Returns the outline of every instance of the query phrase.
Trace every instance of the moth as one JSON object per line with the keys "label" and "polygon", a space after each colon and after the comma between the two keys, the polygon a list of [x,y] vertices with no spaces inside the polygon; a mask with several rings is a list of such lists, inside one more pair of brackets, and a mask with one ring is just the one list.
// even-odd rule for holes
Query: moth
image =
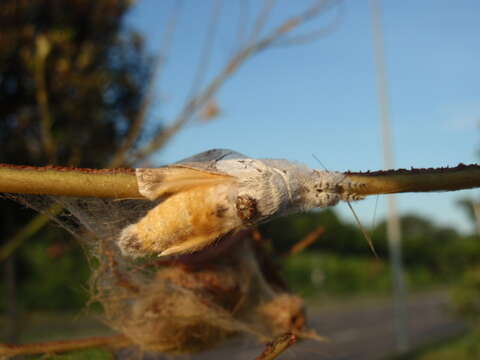
{"label": "moth", "polygon": [[361,199],[354,191],[355,184],[348,182],[342,173],[311,169],[304,165],[285,160],[265,159],[254,159],[233,151],[224,149],[213,149],[161,168],[136,168],[136,173],[139,191],[146,199],[159,202],[139,220],[123,229],[120,234],[118,244],[123,254],[132,257],[139,257],[151,254],[162,256],[191,253],[205,248],[241,230],[269,220],[276,217],[317,208],[332,206],[343,200],[348,201]]}

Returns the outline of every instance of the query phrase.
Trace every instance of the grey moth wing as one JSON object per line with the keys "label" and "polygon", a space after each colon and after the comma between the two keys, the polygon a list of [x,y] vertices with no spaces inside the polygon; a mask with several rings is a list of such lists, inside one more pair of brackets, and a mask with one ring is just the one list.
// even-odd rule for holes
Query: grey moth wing
{"label": "grey moth wing", "polygon": [[247,156],[232,150],[228,149],[211,149],[181,160],[175,163],[176,164],[200,163],[209,164],[216,163],[216,161],[228,159],[240,159],[247,158]]}

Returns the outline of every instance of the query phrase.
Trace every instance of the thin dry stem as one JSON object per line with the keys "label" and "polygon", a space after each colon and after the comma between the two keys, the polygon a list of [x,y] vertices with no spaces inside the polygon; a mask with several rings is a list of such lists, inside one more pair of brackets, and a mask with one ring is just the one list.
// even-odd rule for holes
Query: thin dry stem
{"label": "thin dry stem", "polygon": [[198,111],[203,108],[231,76],[250,58],[254,55],[267,48],[273,43],[288,33],[314,17],[325,8],[325,4],[329,1],[321,0],[316,2],[304,12],[297,16],[292,17],[279,26],[266,36],[245,46],[237,52],[210,83],[204,89],[190,99],[185,105],[171,125],[155,137],[144,147],[138,150],[135,156],[138,159],[147,157],[162,146],[191,120]]}
{"label": "thin dry stem", "polygon": [[289,250],[288,255],[289,256],[297,254],[301,252],[306,248],[313,244],[325,231],[325,229],[323,226],[319,226],[314,230],[306,235],[303,239],[293,245],[291,249]]}
{"label": "thin dry stem", "polygon": [[126,163],[126,156],[138,139],[142,133],[146,119],[147,113],[150,106],[153,101],[155,85],[160,79],[161,72],[165,66],[172,45],[178,22],[182,9],[183,1],[176,1],[166,26],[166,30],[162,39],[159,52],[155,59],[153,66],[153,72],[148,82],[147,88],[142,100],[139,111],[119,149],[116,152],[109,164],[108,168],[113,168],[127,164]]}
{"label": "thin dry stem", "polygon": [[366,173],[356,173],[346,172],[346,179],[355,185],[355,194],[363,196],[377,194],[387,194],[413,192],[452,191],[480,187],[480,165],[465,165],[461,164],[453,168],[440,168],[418,169],[387,171],[381,171]]}
{"label": "thin dry stem", "polygon": [[130,346],[132,342],[122,335],[112,335],[114,336],[93,337],[81,339],[62,341],[57,341],[26,344],[19,345],[7,344],[0,344],[0,357],[11,357],[21,355],[28,355],[42,353],[57,353],[83,349],[104,346],[118,348]]}
{"label": "thin dry stem", "polygon": [[0,192],[8,193],[41,194],[67,196],[93,197],[108,198],[143,198],[138,189],[135,173],[128,169],[100,170],[54,167],[25,167],[10,165],[0,165]]}
{"label": "thin dry stem", "polygon": [[[344,14],[342,6],[338,6],[338,10],[336,15],[334,19],[328,24],[322,28],[306,33],[293,36],[283,39],[276,41],[274,45],[279,47],[283,47],[296,46],[312,42],[331,33],[337,29],[340,24]],[[337,1],[341,4],[343,2]]]}
{"label": "thin dry stem", "polygon": [[46,154],[50,163],[54,163],[56,156],[56,147],[54,139],[51,132],[53,121],[49,106],[48,94],[45,73],[46,59],[50,50],[50,46],[47,37],[41,34],[36,40],[36,49],[34,74],[36,86],[35,95],[40,114],[42,143]]}
{"label": "thin dry stem", "polygon": [[262,9],[257,17],[251,37],[251,41],[253,42],[257,40],[257,39],[260,35],[262,31],[262,30],[267,22],[270,15],[277,2],[276,0],[264,0],[264,5]]}
{"label": "thin dry stem", "polygon": [[218,26],[222,8],[223,4],[223,1],[217,0],[214,3],[210,19],[207,30],[205,41],[201,53],[200,58],[189,93],[187,97],[187,102],[191,100],[195,95],[198,91],[198,90],[202,85],[205,76],[207,72],[208,68],[212,55]]}
{"label": "thin dry stem", "polygon": [[239,7],[238,12],[238,25],[237,32],[235,38],[233,42],[234,46],[232,48],[232,54],[238,51],[236,50],[243,46],[247,36],[247,29],[249,21],[250,8],[248,0],[238,2]]}
{"label": "thin dry stem", "polygon": [[278,337],[271,342],[267,344],[265,349],[260,356],[257,357],[256,360],[272,360],[276,358],[292,345],[296,343],[298,339],[297,336],[291,333],[286,333]]}

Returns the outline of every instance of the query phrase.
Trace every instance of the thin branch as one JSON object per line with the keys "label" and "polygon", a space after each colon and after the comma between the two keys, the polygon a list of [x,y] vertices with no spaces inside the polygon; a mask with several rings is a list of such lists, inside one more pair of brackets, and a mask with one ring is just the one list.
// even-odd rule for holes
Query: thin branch
{"label": "thin branch", "polygon": [[138,150],[134,157],[138,158],[145,158],[161,147],[174,135],[189,122],[199,109],[203,108],[206,104],[224,84],[246,61],[254,55],[267,48],[274,42],[296,28],[318,15],[325,7],[325,0],[318,1],[299,15],[290,18],[275,29],[266,36],[254,42],[249,44],[239,51],[224,67],[212,81],[212,82],[189,101],[185,105],[171,125],[159,134],[153,139],[143,148]]}
{"label": "thin branch", "polygon": [[126,155],[131,149],[140,136],[147,116],[146,116],[154,97],[155,84],[159,82],[160,78],[161,72],[165,66],[172,43],[182,8],[183,1],[176,1],[166,26],[166,30],[162,39],[159,52],[155,59],[153,66],[153,72],[149,78],[147,87],[140,106],[140,109],[127,134],[122,144],[113,157],[108,167],[112,168],[124,165]]}
{"label": "thin branch", "polygon": [[480,186],[480,166],[459,164],[456,168],[436,168],[420,169],[379,171],[375,172],[360,173],[346,172],[346,181],[350,181],[355,187],[354,193],[363,196],[377,194],[387,194],[411,192],[451,191],[458,190],[475,188]]}
{"label": "thin branch", "polygon": [[271,342],[267,344],[265,349],[260,356],[257,357],[256,360],[272,360],[276,358],[287,349],[291,346],[296,343],[298,339],[297,336],[291,333],[287,333],[277,337]]}
{"label": "thin branch", "polygon": [[[337,29],[341,23],[344,13],[342,5],[337,7],[338,10],[336,15],[332,22],[331,22],[322,28],[312,31],[308,33],[287,37],[283,39],[277,41],[272,45],[279,47],[285,47],[302,45],[308,43],[318,40],[321,37],[323,37],[331,33]],[[342,4],[343,2],[340,0],[336,1],[326,3],[325,10],[330,6],[336,3]]]}
{"label": "thin branch", "polygon": [[214,42],[217,33],[217,29],[219,22],[221,11],[223,5],[223,1],[215,0],[209,23],[207,30],[205,41],[201,54],[199,63],[196,70],[189,93],[187,97],[187,102],[191,100],[191,99],[201,86],[208,69],[209,64],[212,56]]}
{"label": "thin branch", "polygon": [[325,231],[325,229],[323,226],[319,226],[314,230],[306,235],[303,239],[294,244],[290,250],[289,250],[287,255],[290,256],[297,254],[301,252],[306,248],[313,244]]}
{"label": "thin branch", "polygon": [[235,38],[233,42],[234,46],[232,48],[232,54],[234,54],[243,47],[246,40],[247,32],[247,26],[249,22],[249,0],[242,0],[238,2],[239,6],[238,17],[238,27]]}
{"label": "thin branch", "polygon": [[132,342],[123,335],[112,335],[114,336],[93,337],[82,339],[36,343],[16,345],[10,344],[0,344],[0,357],[11,357],[21,355],[28,355],[42,353],[57,353],[96,347],[103,346],[114,347],[118,348],[130,346]]}
{"label": "thin branch", "polygon": [[46,35],[41,35],[37,37],[36,42],[35,64],[34,73],[36,88],[35,95],[40,114],[41,124],[41,141],[48,159],[50,163],[54,163],[56,156],[56,146],[51,131],[53,121],[49,106],[48,93],[45,75],[46,59],[50,51],[50,45]]}
{"label": "thin branch", "polygon": [[276,4],[276,0],[264,0],[264,5],[262,9],[257,17],[251,37],[251,42],[255,42],[259,36],[261,34],[262,30],[266,24],[271,13]]}
{"label": "thin branch", "polygon": [[58,167],[37,167],[6,165],[0,165],[0,192],[11,193],[36,194],[44,194],[66,196],[101,197],[102,198],[143,198],[138,191],[137,182],[134,171],[130,169],[97,170],[89,169],[72,168]]}

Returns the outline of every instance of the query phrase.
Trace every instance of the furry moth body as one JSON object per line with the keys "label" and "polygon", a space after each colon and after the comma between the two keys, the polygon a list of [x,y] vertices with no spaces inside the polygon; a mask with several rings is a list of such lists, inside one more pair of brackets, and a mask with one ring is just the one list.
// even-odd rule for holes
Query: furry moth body
{"label": "furry moth body", "polygon": [[176,164],[162,168],[136,170],[139,189],[141,194],[151,200],[160,200],[159,204],[153,208],[136,223],[128,226],[121,232],[118,243],[123,255],[137,257],[150,254],[169,255],[188,253],[202,249],[225,236],[239,230],[268,220],[274,217],[319,207],[333,206],[341,200],[359,200],[349,189],[349,184],[343,183],[344,176],[340,173],[314,170],[302,165],[285,160],[253,159],[225,150],[211,150]]}

